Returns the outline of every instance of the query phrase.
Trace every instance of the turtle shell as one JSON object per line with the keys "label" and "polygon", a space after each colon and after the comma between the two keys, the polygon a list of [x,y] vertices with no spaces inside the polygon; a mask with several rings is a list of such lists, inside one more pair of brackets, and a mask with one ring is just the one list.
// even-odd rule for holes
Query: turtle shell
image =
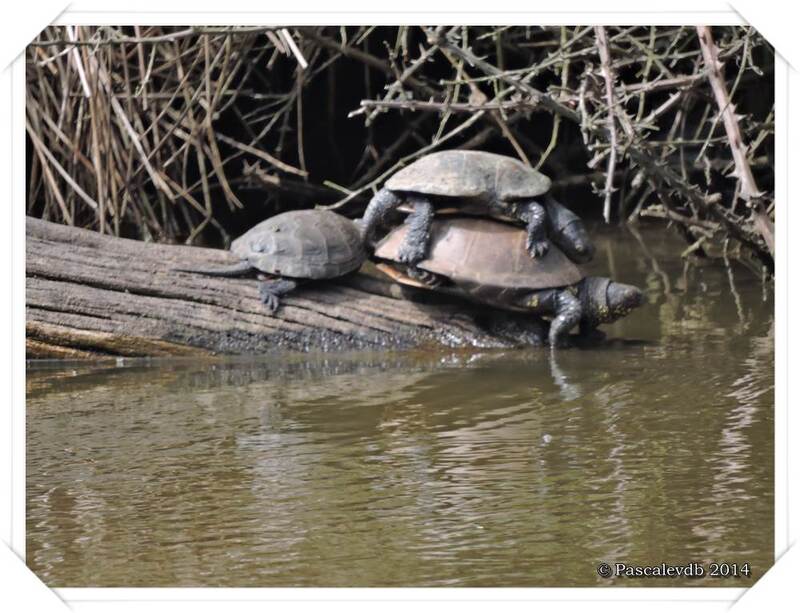
{"label": "turtle shell", "polygon": [[332,211],[315,209],[285,212],[263,221],[235,240],[231,246],[231,252],[262,272],[289,277],[315,279],[324,279],[340,276],[359,268],[366,257],[360,233],[354,222]]}
{"label": "turtle shell", "polygon": [[[487,219],[463,217],[450,217],[433,220],[428,257],[417,264],[419,268],[447,277],[456,284],[469,289],[470,293],[494,292],[499,299],[504,290],[513,290],[508,295],[515,295],[518,290],[526,291],[567,286],[577,283],[584,278],[583,272],[561,251],[554,244],[543,257],[531,258],[526,248],[527,233],[525,229]],[[403,225],[394,229],[376,246],[375,255],[379,259],[396,262],[399,248],[406,236],[407,226]]]}
{"label": "turtle shell", "polygon": [[395,174],[385,183],[385,187],[393,191],[415,192],[435,196],[475,199],[487,202],[498,201],[510,201],[535,197],[546,193],[552,184],[548,177],[510,157],[486,152],[475,151],[450,150],[428,154]]}

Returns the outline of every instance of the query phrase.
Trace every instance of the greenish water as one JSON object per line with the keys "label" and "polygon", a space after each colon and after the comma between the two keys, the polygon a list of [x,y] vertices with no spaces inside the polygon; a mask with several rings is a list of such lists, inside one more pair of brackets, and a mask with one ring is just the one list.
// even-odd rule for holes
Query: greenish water
{"label": "greenish water", "polygon": [[[645,232],[601,237],[594,269],[646,288],[648,303],[627,319],[607,328],[609,341],[599,346],[550,354],[549,350],[278,356],[217,362],[175,361],[127,362],[117,365],[29,364],[27,387],[27,563],[47,583],[54,586],[462,586],[749,585],[771,566],[773,554],[773,295],[749,269],[721,263],[685,266],[672,239]],[[602,561],[646,565],[724,562],[750,565],[752,576],[730,579],[602,579],[595,570]]]}

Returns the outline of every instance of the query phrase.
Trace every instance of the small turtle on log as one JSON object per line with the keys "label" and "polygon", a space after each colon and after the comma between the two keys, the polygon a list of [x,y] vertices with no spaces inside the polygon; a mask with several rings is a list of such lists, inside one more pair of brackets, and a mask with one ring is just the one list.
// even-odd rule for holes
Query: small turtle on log
{"label": "small turtle on log", "polygon": [[553,240],[574,262],[588,262],[593,254],[593,247],[583,224],[577,216],[551,197],[546,197],[544,206],[534,199],[547,193],[551,185],[549,178],[512,157],[478,151],[451,150],[428,154],[392,176],[372,199],[365,212],[363,229],[366,243],[374,240],[377,228],[387,220],[390,213],[404,204],[410,204],[413,210],[406,220],[408,231],[397,255],[398,261],[413,265],[425,258],[430,239],[430,232],[434,211],[455,206],[463,213],[477,212],[502,217],[527,224],[526,248],[532,258],[544,256]]}
{"label": "small turtle on log", "polygon": [[377,267],[401,283],[463,296],[474,301],[513,311],[522,311],[552,318],[548,341],[552,347],[568,345],[568,331],[579,324],[581,336],[603,336],[596,328],[600,324],[613,322],[629,313],[644,302],[642,292],[634,286],[617,283],[608,278],[588,277],[558,248],[552,247],[544,257],[532,259],[526,255],[526,232],[520,228],[490,220],[461,217],[435,219],[432,224],[430,252],[427,258],[417,263],[415,267],[427,273],[426,281],[410,274],[409,266],[400,259],[401,250],[410,228],[404,225],[394,229],[376,246],[375,256],[380,262]]}
{"label": "small turtle on log", "polygon": [[231,252],[240,258],[242,262],[227,267],[212,269],[188,269],[180,268],[175,270],[215,276],[239,276],[256,271],[264,274],[259,283],[259,294],[271,315],[278,309],[281,296],[293,290],[304,280],[332,279],[359,269],[366,257],[359,228],[356,223],[334,212],[325,210],[298,210],[279,214],[260,223],[231,243]]}

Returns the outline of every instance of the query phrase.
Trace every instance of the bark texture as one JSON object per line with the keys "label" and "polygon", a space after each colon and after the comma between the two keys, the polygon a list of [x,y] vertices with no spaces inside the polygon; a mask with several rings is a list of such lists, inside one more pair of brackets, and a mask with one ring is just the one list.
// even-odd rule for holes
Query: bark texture
{"label": "bark texture", "polygon": [[237,261],[226,251],[184,246],[143,243],[29,218],[26,223],[26,345],[28,358],[94,358],[106,356],[197,356],[219,354],[263,354],[286,350],[312,350],[395,349],[445,347],[509,347],[533,343],[532,330],[523,317],[486,310],[429,292],[400,287],[368,271],[332,281],[308,283],[283,299],[281,307],[274,316],[267,315],[259,298],[257,284],[253,278],[217,278],[171,270],[177,267],[219,266]]}

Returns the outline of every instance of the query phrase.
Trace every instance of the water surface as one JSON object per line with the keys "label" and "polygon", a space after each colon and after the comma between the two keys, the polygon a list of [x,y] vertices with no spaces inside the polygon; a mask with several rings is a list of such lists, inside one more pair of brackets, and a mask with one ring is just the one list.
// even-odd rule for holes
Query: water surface
{"label": "water surface", "polygon": [[[773,551],[773,295],[754,272],[734,262],[683,263],[678,240],[641,229],[640,234],[601,235],[594,269],[646,288],[648,304],[627,319],[607,328],[609,342],[552,356],[548,350],[379,353],[277,356],[220,361],[127,361],[116,364],[29,364],[27,412],[27,564],[52,586],[448,586],[749,585],[771,566]],[[600,561],[636,564],[749,563],[753,575],[736,579],[602,579],[595,570]]]}

